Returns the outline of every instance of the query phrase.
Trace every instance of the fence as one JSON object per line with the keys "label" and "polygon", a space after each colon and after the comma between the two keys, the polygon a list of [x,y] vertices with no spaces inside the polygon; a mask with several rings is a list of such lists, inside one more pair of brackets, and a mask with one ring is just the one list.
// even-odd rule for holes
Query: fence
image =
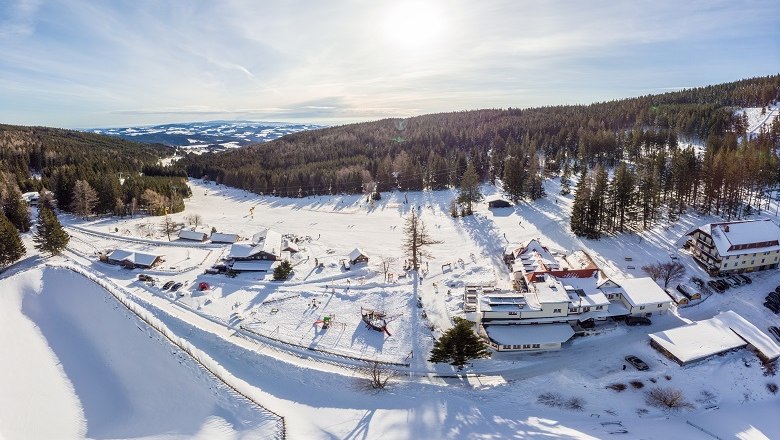
{"label": "fence", "polygon": [[[209,356],[192,346],[186,341],[173,334],[163,323],[153,316],[149,316],[147,311],[125,297],[121,292],[121,287],[107,280],[101,279],[86,270],[67,264],[50,264],[49,267],[61,268],[70,270],[96,283],[109,293],[113,298],[150,327],[162,335],[171,343],[189,355],[201,368],[236,394],[257,407],[262,412],[277,420],[276,424],[277,438],[286,439],[286,429],[285,418],[279,414],[265,407],[241,391],[224,377],[226,372],[216,371],[224,368],[220,366]],[[213,364],[212,367],[206,364]]]}

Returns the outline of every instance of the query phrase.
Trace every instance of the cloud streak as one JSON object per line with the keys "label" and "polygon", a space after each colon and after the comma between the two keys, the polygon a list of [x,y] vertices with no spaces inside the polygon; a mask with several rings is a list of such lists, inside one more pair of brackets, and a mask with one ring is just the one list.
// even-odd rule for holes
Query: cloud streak
{"label": "cloud streak", "polygon": [[[362,2],[358,0],[261,2],[230,0],[223,3],[138,0],[129,2],[55,1],[47,2],[24,1],[11,3],[0,18],[0,122],[68,126],[96,126],[168,122],[174,119],[220,116],[343,122],[465,109],[590,102],[673,89],[679,84],[700,85],[777,72],[780,61],[780,31],[773,20],[780,15],[779,1],[642,1],[624,3],[588,0],[580,2],[487,0],[483,2],[431,0],[423,11],[401,1]],[[421,31],[418,43],[411,35],[393,35],[396,29],[416,30],[401,22],[416,12],[428,14],[439,26],[435,35]],[[418,26],[427,17],[413,17]]]}

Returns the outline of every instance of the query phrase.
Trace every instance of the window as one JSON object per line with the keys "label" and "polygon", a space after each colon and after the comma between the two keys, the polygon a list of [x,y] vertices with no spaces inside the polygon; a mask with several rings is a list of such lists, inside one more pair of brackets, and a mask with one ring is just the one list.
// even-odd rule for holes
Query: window
{"label": "window", "polygon": [[765,261],[766,260],[762,258],[761,263],[763,264]]}
{"label": "window", "polygon": [[749,264],[753,265],[754,264],[754,260],[751,260],[751,263]]}
{"label": "window", "polygon": [[523,347],[523,349],[526,349],[531,348],[531,344],[524,344]]}
{"label": "window", "polygon": [[540,348],[540,344],[533,344],[532,348]]}
{"label": "window", "polygon": [[501,345],[502,349],[511,349],[512,346],[510,345],[502,345],[502,347]]}
{"label": "window", "polygon": [[644,310],[645,308],[645,306],[641,306],[640,305],[639,310]]}
{"label": "window", "polygon": [[510,312],[512,311],[508,312],[509,315],[517,315],[517,312]]}
{"label": "window", "polygon": [[603,310],[603,306],[596,306],[596,310]]}
{"label": "window", "polygon": [[554,309],[553,313],[561,313],[561,309]]}
{"label": "window", "polygon": [[658,308],[662,308],[663,306],[663,304],[661,303],[657,305]]}

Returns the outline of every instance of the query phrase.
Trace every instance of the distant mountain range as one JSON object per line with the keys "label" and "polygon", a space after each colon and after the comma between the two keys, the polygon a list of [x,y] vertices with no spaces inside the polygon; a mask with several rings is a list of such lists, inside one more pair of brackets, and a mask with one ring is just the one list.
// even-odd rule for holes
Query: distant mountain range
{"label": "distant mountain range", "polygon": [[194,150],[195,152],[220,151],[273,140],[288,134],[325,127],[320,125],[276,122],[235,121],[209,121],[146,126],[88,129],[87,132],[113,136],[137,142],[148,143],[157,143]]}

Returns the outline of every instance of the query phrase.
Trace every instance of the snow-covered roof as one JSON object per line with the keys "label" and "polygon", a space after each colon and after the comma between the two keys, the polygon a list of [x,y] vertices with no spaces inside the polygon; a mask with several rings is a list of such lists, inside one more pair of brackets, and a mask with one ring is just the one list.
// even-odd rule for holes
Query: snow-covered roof
{"label": "snow-covered roof", "polygon": [[125,261],[142,266],[150,266],[154,264],[157,259],[161,257],[161,255],[140,252],[120,249],[118,249],[111,252],[108,256],[108,260],[119,261]]}
{"label": "snow-covered roof", "polygon": [[181,229],[178,234],[179,238],[190,240],[202,241],[209,237],[208,232],[195,230],[185,229]]}
{"label": "snow-covered roof", "polygon": [[369,256],[365,253],[359,248],[355,248],[350,252],[349,257],[350,261],[353,261],[357,259],[362,256],[368,257]]}
{"label": "snow-covered roof", "polygon": [[281,256],[282,238],[281,233],[268,229],[266,232],[264,240],[262,242],[262,251],[268,254],[275,255],[278,257]]}
{"label": "snow-covered roof", "polygon": [[[544,275],[544,281],[538,281],[531,284],[537,301],[541,304],[544,303],[567,303],[570,301],[569,296],[561,282],[556,277],[549,275]],[[533,297],[534,295],[529,295],[529,297]]]}
{"label": "snow-covered roof", "polygon": [[234,243],[239,241],[239,235],[230,233],[220,233],[216,232],[211,235],[211,242],[230,243]]}
{"label": "snow-covered roof", "polygon": [[763,252],[780,250],[780,227],[768,218],[761,220],[754,220],[707,224],[698,229],[711,236],[720,256],[740,255],[747,253]]}
{"label": "snow-covered roof", "polygon": [[634,307],[651,304],[670,303],[671,300],[664,290],[649,277],[642,277],[640,278],[630,278],[616,281],[616,283],[622,287],[623,291],[623,297]]}
{"label": "snow-covered roof", "polygon": [[270,271],[275,261],[267,260],[255,260],[251,261],[236,261],[232,264],[231,268],[232,270],[241,272],[244,271],[253,271],[266,272]]}
{"label": "snow-covered roof", "polygon": [[560,265],[550,251],[546,248],[537,240],[533,239],[526,246],[515,251],[515,267],[522,266],[524,273],[531,273],[539,271],[556,270],[560,270]]}
{"label": "snow-covered roof", "polygon": [[665,331],[655,333],[648,335],[652,340],[684,364],[698,360],[735,348],[746,346],[746,342],[731,329],[729,323],[733,318],[727,315],[724,320],[724,312],[715,317]]}
{"label": "snow-covered roof", "polygon": [[736,312],[730,310],[723,312],[716,316],[743,339],[770,360],[780,357],[780,346],[770,336],[763,332]]}
{"label": "snow-covered roof", "polygon": [[495,325],[485,326],[485,330],[492,340],[501,345],[543,344],[556,343],[562,343],[568,341],[574,334],[572,327],[568,324],[536,324],[534,325]]}
{"label": "snow-covered roof", "polygon": [[299,251],[299,247],[297,243],[294,242],[289,240],[284,240],[282,246],[283,251],[297,252]]}
{"label": "snow-covered roof", "polygon": [[262,250],[260,246],[254,246],[250,244],[232,244],[228,257],[229,258],[247,258],[254,255],[258,253]]}
{"label": "snow-covered roof", "polygon": [[597,278],[565,278],[563,286],[567,293],[572,304],[592,307],[602,305],[609,305],[609,301],[604,293],[596,287]]}
{"label": "snow-covered roof", "polygon": [[40,194],[37,192],[27,192],[22,194],[22,198],[28,203],[34,200],[38,200],[40,198]]}
{"label": "snow-covered roof", "polygon": [[515,311],[525,309],[528,304],[524,294],[513,292],[511,293],[496,293],[480,296],[480,310],[484,312],[487,311]]}

